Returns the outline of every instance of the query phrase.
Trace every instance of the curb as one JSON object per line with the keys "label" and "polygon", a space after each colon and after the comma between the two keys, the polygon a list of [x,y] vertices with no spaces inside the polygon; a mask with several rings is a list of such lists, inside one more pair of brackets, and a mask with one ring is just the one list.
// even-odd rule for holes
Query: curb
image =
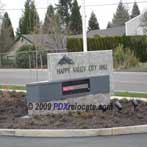
{"label": "curb", "polygon": [[7,89],[0,89],[0,91],[5,91],[14,92],[12,91],[18,92],[22,92],[26,93],[28,91],[24,90],[19,90]]}
{"label": "curb", "polygon": [[143,98],[131,97],[125,97],[115,96],[111,96],[111,99],[116,99],[121,100],[122,99],[133,100],[134,99],[143,101],[147,102],[147,98]]}
{"label": "curb", "polygon": [[61,138],[70,137],[87,137],[104,136],[108,136],[132,134],[136,134],[147,133],[147,125],[138,125],[140,126],[136,126],[120,127],[111,128],[93,129],[73,129],[55,130],[42,130],[36,129],[0,129],[0,136],[5,136],[22,137],[48,137],[53,138],[57,137]]}

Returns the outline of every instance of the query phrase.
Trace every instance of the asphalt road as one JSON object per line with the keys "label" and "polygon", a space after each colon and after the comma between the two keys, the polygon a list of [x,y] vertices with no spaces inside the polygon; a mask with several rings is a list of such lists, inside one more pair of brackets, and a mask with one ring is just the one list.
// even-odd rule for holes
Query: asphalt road
{"label": "asphalt road", "polygon": [[[127,135],[121,136],[101,137],[80,138],[24,138],[18,137],[20,138],[12,137],[0,137],[0,146],[5,147],[53,147],[51,146],[57,147],[61,146],[66,147],[114,147],[147,147],[147,134],[140,134],[136,135]],[[136,73],[132,72],[114,72],[113,74],[113,78],[114,90],[136,91],[138,91],[147,92],[147,73],[140,72]],[[0,69],[0,84],[17,84],[24,85],[24,84],[39,80],[47,80],[47,71],[45,70],[40,70],[37,72],[34,70],[6,70]]]}
{"label": "asphalt road", "polygon": [[[147,92],[147,72],[114,72],[113,75],[113,86],[115,91],[134,91],[143,92]],[[40,80],[43,81],[48,79],[48,77],[47,70],[34,70],[30,69],[25,70],[19,69],[0,69],[0,84],[15,84],[24,85],[31,82],[40,81]]]}
{"label": "asphalt road", "polygon": [[119,136],[103,137],[99,137],[81,138],[25,138],[7,137],[0,137],[0,146],[3,147],[147,147],[147,134],[139,134],[137,135],[129,135]]}

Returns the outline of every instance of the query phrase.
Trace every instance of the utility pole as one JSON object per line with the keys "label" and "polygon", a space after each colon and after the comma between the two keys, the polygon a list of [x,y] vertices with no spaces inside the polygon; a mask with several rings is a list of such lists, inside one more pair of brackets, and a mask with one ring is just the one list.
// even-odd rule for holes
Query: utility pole
{"label": "utility pole", "polygon": [[87,37],[86,24],[86,13],[85,4],[85,0],[82,0],[82,4],[83,10],[82,19],[83,33],[83,51],[86,52],[87,52]]}

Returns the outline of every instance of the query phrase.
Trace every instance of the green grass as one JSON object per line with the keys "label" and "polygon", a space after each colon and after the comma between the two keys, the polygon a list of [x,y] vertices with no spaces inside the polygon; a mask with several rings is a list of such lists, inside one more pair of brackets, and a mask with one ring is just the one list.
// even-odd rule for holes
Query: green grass
{"label": "green grass", "polygon": [[142,93],[128,92],[116,92],[115,91],[114,96],[128,97],[134,97],[143,98],[147,98],[147,93]]}
{"label": "green grass", "polygon": [[134,67],[125,68],[125,69],[117,68],[114,70],[123,71],[128,71],[141,72],[147,71],[147,62],[143,63],[140,62],[139,64]]}
{"label": "green grass", "polygon": [[5,89],[18,90],[26,90],[26,87],[25,86],[11,85],[0,85],[0,89]]}

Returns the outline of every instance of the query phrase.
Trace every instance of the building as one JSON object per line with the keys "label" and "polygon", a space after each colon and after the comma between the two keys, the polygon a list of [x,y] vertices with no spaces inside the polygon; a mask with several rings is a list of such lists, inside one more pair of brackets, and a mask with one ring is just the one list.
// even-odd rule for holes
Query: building
{"label": "building", "polygon": [[[87,31],[87,36],[88,38],[92,38],[97,36],[101,37],[105,37],[110,36],[108,37],[117,36],[124,36],[125,34],[125,26],[117,26],[119,27],[114,27],[106,29],[98,30],[92,30],[88,32]],[[74,35],[69,37],[79,38],[82,38],[82,34],[78,35]]]}
{"label": "building", "polygon": [[125,27],[126,32],[126,36],[131,36],[142,35],[146,35],[147,33],[145,30],[145,27],[142,26],[142,22],[143,16],[144,15],[146,14],[140,14],[142,15],[139,15],[135,17],[134,18],[129,20],[129,21],[126,22]]}
{"label": "building", "polygon": [[[109,37],[114,36],[125,36],[123,35],[130,36],[143,35],[147,35],[147,13],[145,13],[140,15],[139,15],[133,18],[126,22],[124,26],[113,27],[111,28],[99,30],[94,30],[87,32],[87,37],[90,38],[97,36],[104,37],[111,36]],[[81,38],[83,36],[81,35],[75,35],[71,37],[77,37]],[[143,18],[145,21],[145,23],[143,23]]]}
{"label": "building", "polygon": [[103,37],[112,36],[124,36],[125,34],[125,26],[117,26],[119,27],[114,27],[106,29],[98,30],[93,30],[88,32],[87,35],[89,38],[97,36]]}
{"label": "building", "polygon": [[9,52],[8,55],[10,57],[12,57],[16,55],[16,51],[21,47],[25,45],[33,45],[38,48],[38,49],[47,51],[48,52],[66,52],[66,39],[65,37],[61,39],[59,38],[56,39],[56,36],[52,35],[42,34],[24,35],[25,34],[21,35],[15,40],[15,41],[11,47]]}

